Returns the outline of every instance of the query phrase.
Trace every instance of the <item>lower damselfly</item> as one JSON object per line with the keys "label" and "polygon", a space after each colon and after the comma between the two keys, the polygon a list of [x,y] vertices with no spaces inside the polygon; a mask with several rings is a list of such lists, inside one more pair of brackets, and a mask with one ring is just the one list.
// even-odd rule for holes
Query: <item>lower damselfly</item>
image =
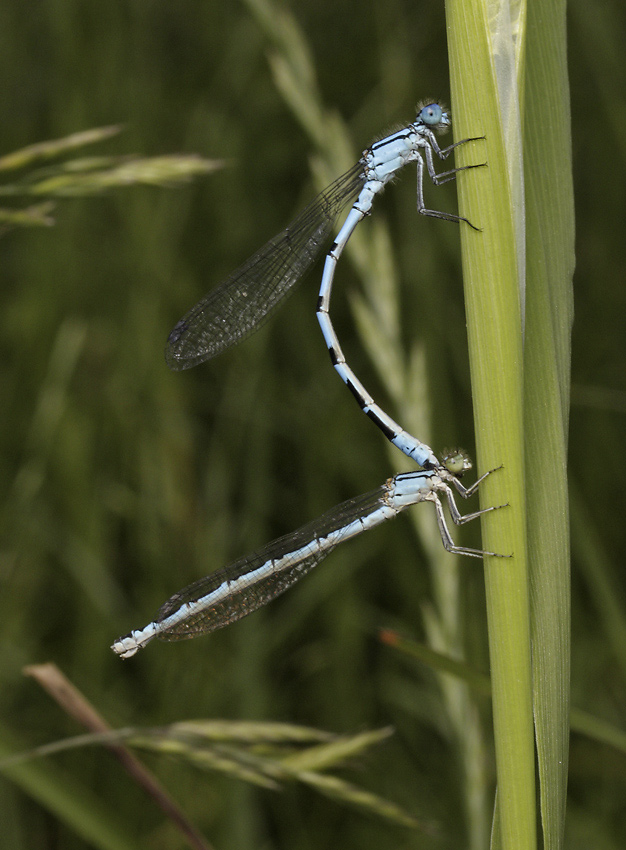
{"label": "lower damselfly", "polygon": [[459,526],[497,508],[491,506],[463,516],[456,505],[452,487],[464,498],[471,496],[483,480],[495,470],[486,473],[468,488],[464,487],[458,477],[472,466],[464,453],[456,452],[444,458],[437,471],[423,470],[399,474],[389,479],[379,488],[346,501],[299,529],[268,544],[256,552],[240,559],[210,575],[196,581],[171,597],[160,609],[155,620],[142,629],[133,631],[115,641],[112,650],[123,658],[130,658],[155,637],[168,641],[181,640],[212,632],[238,620],[270,602],[307,574],[338,545],[396,516],[408,507],[423,502],[434,504],[440,535],[445,549],[451,553],[480,558],[485,556],[504,557],[492,552],[455,545],[447,525],[441,499],[446,501],[453,522]]}

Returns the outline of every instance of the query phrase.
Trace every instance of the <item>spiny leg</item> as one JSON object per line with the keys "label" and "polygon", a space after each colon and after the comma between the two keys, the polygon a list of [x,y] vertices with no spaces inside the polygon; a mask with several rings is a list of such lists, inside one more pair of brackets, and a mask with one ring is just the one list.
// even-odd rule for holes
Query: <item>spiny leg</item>
{"label": "spiny leg", "polygon": [[[463,222],[467,223],[473,229],[480,232],[480,229],[471,223],[467,218],[457,215],[429,209],[425,204],[423,192],[424,164],[422,157],[416,158],[417,174],[417,210],[419,214],[440,219],[458,223]],[[427,146],[425,150],[428,172],[435,185],[439,185],[438,180],[438,176],[435,172],[431,148]],[[454,170],[465,170],[470,167],[481,167],[480,166],[470,166]],[[439,182],[444,183],[448,181],[445,179]],[[452,176],[447,179],[453,179]]]}
{"label": "spiny leg", "polygon": [[440,473],[443,480],[453,485],[461,497],[466,499],[472,496],[477,490],[480,484],[489,476],[495,472],[503,468],[502,463],[501,465],[490,470],[489,470],[479,477],[473,484],[468,487],[464,486],[457,476],[447,470]]}
{"label": "spiny leg", "polygon": [[430,140],[433,151],[444,161],[454,149],[469,142],[485,140],[486,136],[474,137],[470,137],[457,141],[444,148],[440,148],[435,135],[431,134]]}
{"label": "spiny leg", "polygon": [[433,152],[438,155],[440,159],[445,160],[452,150],[467,142],[483,139],[486,137],[470,138],[458,142],[442,150],[439,148],[435,137],[431,133],[430,140],[430,144],[426,145],[424,151],[426,157],[429,176],[435,185],[440,185],[441,182],[447,182],[457,171],[486,166],[486,163],[481,163],[455,168],[439,174],[436,171],[433,156]]}
{"label": "spiny leg", "polygon": [[484,163],[472,164],[464,166],[456,167],[447,171],[435,174],[432,178],[435,185],[440,186],[456,178],[456,174],[459,172],[472,169],[485,167],[488,163]]}
{"label": "spiny leg", "polygon": [[[503,555],[490,551],[458,546],[454,542],[449,530],[446,522],[442,504],[436,493],[432,493],[427,497],[435,506],[438,525],[443,545],[446,550],[453,554],[460,554],[480,558],[485,556],[500,557],[512,557],[509,555]],[[464,517],[457,513],[462,522],[468,521],[484,513],[494,509],[489,508]],[[449,497],[452,498],[451,492]]]}
{"label": "spiny leg", "polygon": [[443,482],[438,489],[438,492],[444,493],[448,504],[452,520],[457,525],[461,525],[489,512],[508,506],[507,504],[494,506],[490,506],[468,514],[461,514],[456,504],[451,488]]}

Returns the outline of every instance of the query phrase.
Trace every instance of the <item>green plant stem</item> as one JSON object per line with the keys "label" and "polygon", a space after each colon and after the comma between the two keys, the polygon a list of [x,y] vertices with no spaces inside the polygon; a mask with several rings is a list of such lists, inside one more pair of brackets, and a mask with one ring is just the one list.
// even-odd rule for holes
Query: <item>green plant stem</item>
{"label": "green plant stem", "polygon": [[[501,105],[503,81],[495,73],[487,5],[481,0],[447,0],[447,10],[454,126],[456,138],[485,135],[486,141],[462,147],[457,165],[477,161],[477,151],[483,151],[489,167],[470,171],[459,182],[460,212],[483,230],[479,234],[464,227],[462,235],[464,280],[479,472],[501,465],[505,467],[486,482],[480,493],[485,505],[509,503],[507,508],[490,514],[483,523],[484,548],[514,556],[506,562],[485,558],[485,571],[498,791],[497,818],[500,846],[517,850],[532,850],[536,846],[534,756],[531,676],[529,587],[527,561],[524,462],[523,290],[520,285],[523,272],[523,219],[521,177],[516,170],[514,135],[504,121]],[[508,89],[509,102],[517,103],[514,73]]]}

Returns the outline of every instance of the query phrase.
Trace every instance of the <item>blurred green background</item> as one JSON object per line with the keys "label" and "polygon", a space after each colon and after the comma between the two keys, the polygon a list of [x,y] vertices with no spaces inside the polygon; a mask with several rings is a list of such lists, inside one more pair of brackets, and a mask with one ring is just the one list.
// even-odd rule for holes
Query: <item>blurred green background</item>
{"label": "blurred green background", "polygon": [[[95,150],[106,154],[191,152],[228,161],[226,169],[178,189],[132,188],[57,204],[54,228],[5,231],[0,299],[2,540],[0,555],[0,745],[8,753],[80,732],[22,671],[23,665],[54,661],[114,726],[162,724],[195,717],[289,721],[344,733],[393,724],[396,735],[356,765],[350,779],[443,826],[438,837],[408,832],[303,790],[259,791],[164,758],[146,758],[189,816],[217,847],[465,847],[459,757],[436,677],[378,642],[381,625],[422,640],[431,591],[426,552],[403,518],[340,549],[300,586],[253,617],[209,638],[177,644],[155,644],[126,664],[108,650],[113,638],[148,622],[165,599],[184,585],[309,520],[343,499],[376,487],[395,471],[383,437],[363,418],[330,367],[314,314],[321,265],[266,328],[233,351],[188,373],[170,374],[161,355],[169,329],[191,305],[284,225],[315,193],[308,166],[312,144],[275,87],[268,56],[271,41],[249,3],[209,2],[87,4],[71,0],[39,0],[28,5],[6,2],[0,10],[1,152],[105,124],[124,123],[124,133]],[[573,558],[573,704],[624,728],[626,673],[624,553],[626,371],[625,292],[626,68],[623,57],[626,10],[615,0],[596,8],[577,0],[568,6],[577,229],[570,466]],[[313,55],[323,102],[348,122],[356,156],[373,138],[398,122],[413,120],[417,99],[449,96],[443,8],[427,2],[333,3],[319,0],[291,5]],[[375,206],[391,228],[407,331],[419,326],[427,367],[433,447],[459,443],[473,453],[473,431],[457,230],[445,222],[417,220],[414,175],[408,172]],[[568,847],[623,847],[626,839],[626,756],[576,735],[572,737]],[[185,846],[160,812],[104,750],[92,748],[51,758],[45,766],[60,787],[67,781],[91,792],[121,832],[145,848]],[[0,782],[3,848],[80,848],[92,845],[7,779]],[[385,392],[358,339],[347,296],[359,283],[348,260],[339,268],[333,314],[346,353],[373,395],[385,406]],[[468,561],[460,571],[465,654],[475,667],[488,669],[480,563]],[[454,186],[428,192],[438,209],[455,210]],[[488,740],[489,705],[477,702]],[[458,536],[476,546],[478,528]]]}

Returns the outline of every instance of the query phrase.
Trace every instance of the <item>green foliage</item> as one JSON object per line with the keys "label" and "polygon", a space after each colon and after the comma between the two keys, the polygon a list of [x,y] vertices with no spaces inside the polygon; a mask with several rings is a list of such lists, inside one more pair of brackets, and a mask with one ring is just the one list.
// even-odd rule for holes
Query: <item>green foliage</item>
{"label": "green foliage", "polygon": [[[117,134],[121,127],[111,126],[73,134],[57,140],[30,145],[0,158],[0,173],[6,178],[13,177],[14,182],[0,183],[0,196],[39,196],[62,197],[94,196],[115,188],[145,185],[173,187],[194,177],[210,173],[223,165],[219,162],[207,160],[195,155],[173,155],[144,158],[124,156],[120,157],[84,157],[61,161],[45,167],[34,167],[41,163],[61,157],[73,149],[102,141]],[[53,220],[48,214],[54,205],[50,202],[21,209],[0,209],[0,221],[6,225],[22,226],[35,225],[53,225]],[[13,171],[24,172],[14,176]]]}
{"label": "green foliage", "polygon": [[[9,197],[3,202],[2,431],[0,730],[4,756],[82,732],[21,669],[51,659],[81,688],[112,727],[155,728],[195,718],[285,722],[329,731],[343,741],[392,725],[395,735],[371,741],[326,789],[289,781],[280,795],[155,752],[141,754],[189,819],[217,847],[487,847],[495,777],[489,704],[445,659],[465,659],[472,670],[489,669],[485,601],[481,565],[444,556],[428,505],[340,549],[304,582],[264,611],[209,638],[169,645],[156,643],[125,664],[109,651],[113,638],[148,621],[170,593],[357,493],[376,486],[403,464],[357,409],[330,367],[313,313],[320,274],[314,273],[272,322],[238,349],[187,374],[168,373],[161,354],[168,331],[189,306],[270,237],[381,131],[412,118],[416,100],[449,93],[444,12],[439,4],[304,3],[277,9],[260,0],[246,3],[98,4],[44,0],[28,18],[21,3],[3,5],[0,59],[5,99],[0,155],[41,156],[37,163],[3,159],[2,183],[16,187],[36,167],[38,180],[89,181],[106,173],[126,181],[130,162],[169,164],[172,150],[186,163],[223,160],[229,167],[168,192],[155,185],[111,186],[99,197],[54,198],[54,228],[50,199]],[[626,128],[623,116],[622,5],[570,3],[573,142],[578,231],[569,476],[574,491],[572,701],[578,710],[570,758],[567,848],[623,847],[625,673],[622,490],[625,393],[623,196]],[[351,259],[339,271],[333,307],[342,342],[363,381],[407,428],[436,447],[461,443],[478,459],[481,470],[501,460],[480,424],[474,438],[473,407],[490,409],[470,378],[458,228],[414,216],[414,177],[406,170],[351,242]],[[102,747],[86,747],[7,768],[0,785],[4,848],[180,847],[185,839]],[[550,434],[533,434],[539,451],[525,471],[536,556],[544,553],[556,527],[543,513],[564,496],[548,462]],[[534,145],[535,188],[562,151],[550,147],[552,114],[531,87],[526,92],[524,127]],[[414,831],[362,813],[375,798],[439,827],[437,832]],[[452,90],[460,109],[454,133],[491,131],[489,108]],[[429,670],[377,635],[381,625],[430,644]],[[93,141],[89,128],[122,125],[125,132],[98,140],[93,159],[81,149],[51,150],[49,139]],[[489,151],[489,166],[459,178],[462,204],[500,166]],[[434,207],[455,210],[455,186],[427,190]],[[524,389],[524,405],[542,408],[538,370]],[[506,483],[495,478],[483,499],[513,502]],[[563,349],[542,356],[559,368],[557,386],[567,384]],[[477,221],[483,228],[503,226],[492,207]],[[548,325],[569,320],[535,304]],[[346,788],[363,795],[360,809],[347,804]],[[150,169],[141,183],[170,183]],[[469,546],[479,543],[475,527],[462,533]],[[478,142],[462,156],[483,156]],[[560,445],[568,438],[565,410]]]}

